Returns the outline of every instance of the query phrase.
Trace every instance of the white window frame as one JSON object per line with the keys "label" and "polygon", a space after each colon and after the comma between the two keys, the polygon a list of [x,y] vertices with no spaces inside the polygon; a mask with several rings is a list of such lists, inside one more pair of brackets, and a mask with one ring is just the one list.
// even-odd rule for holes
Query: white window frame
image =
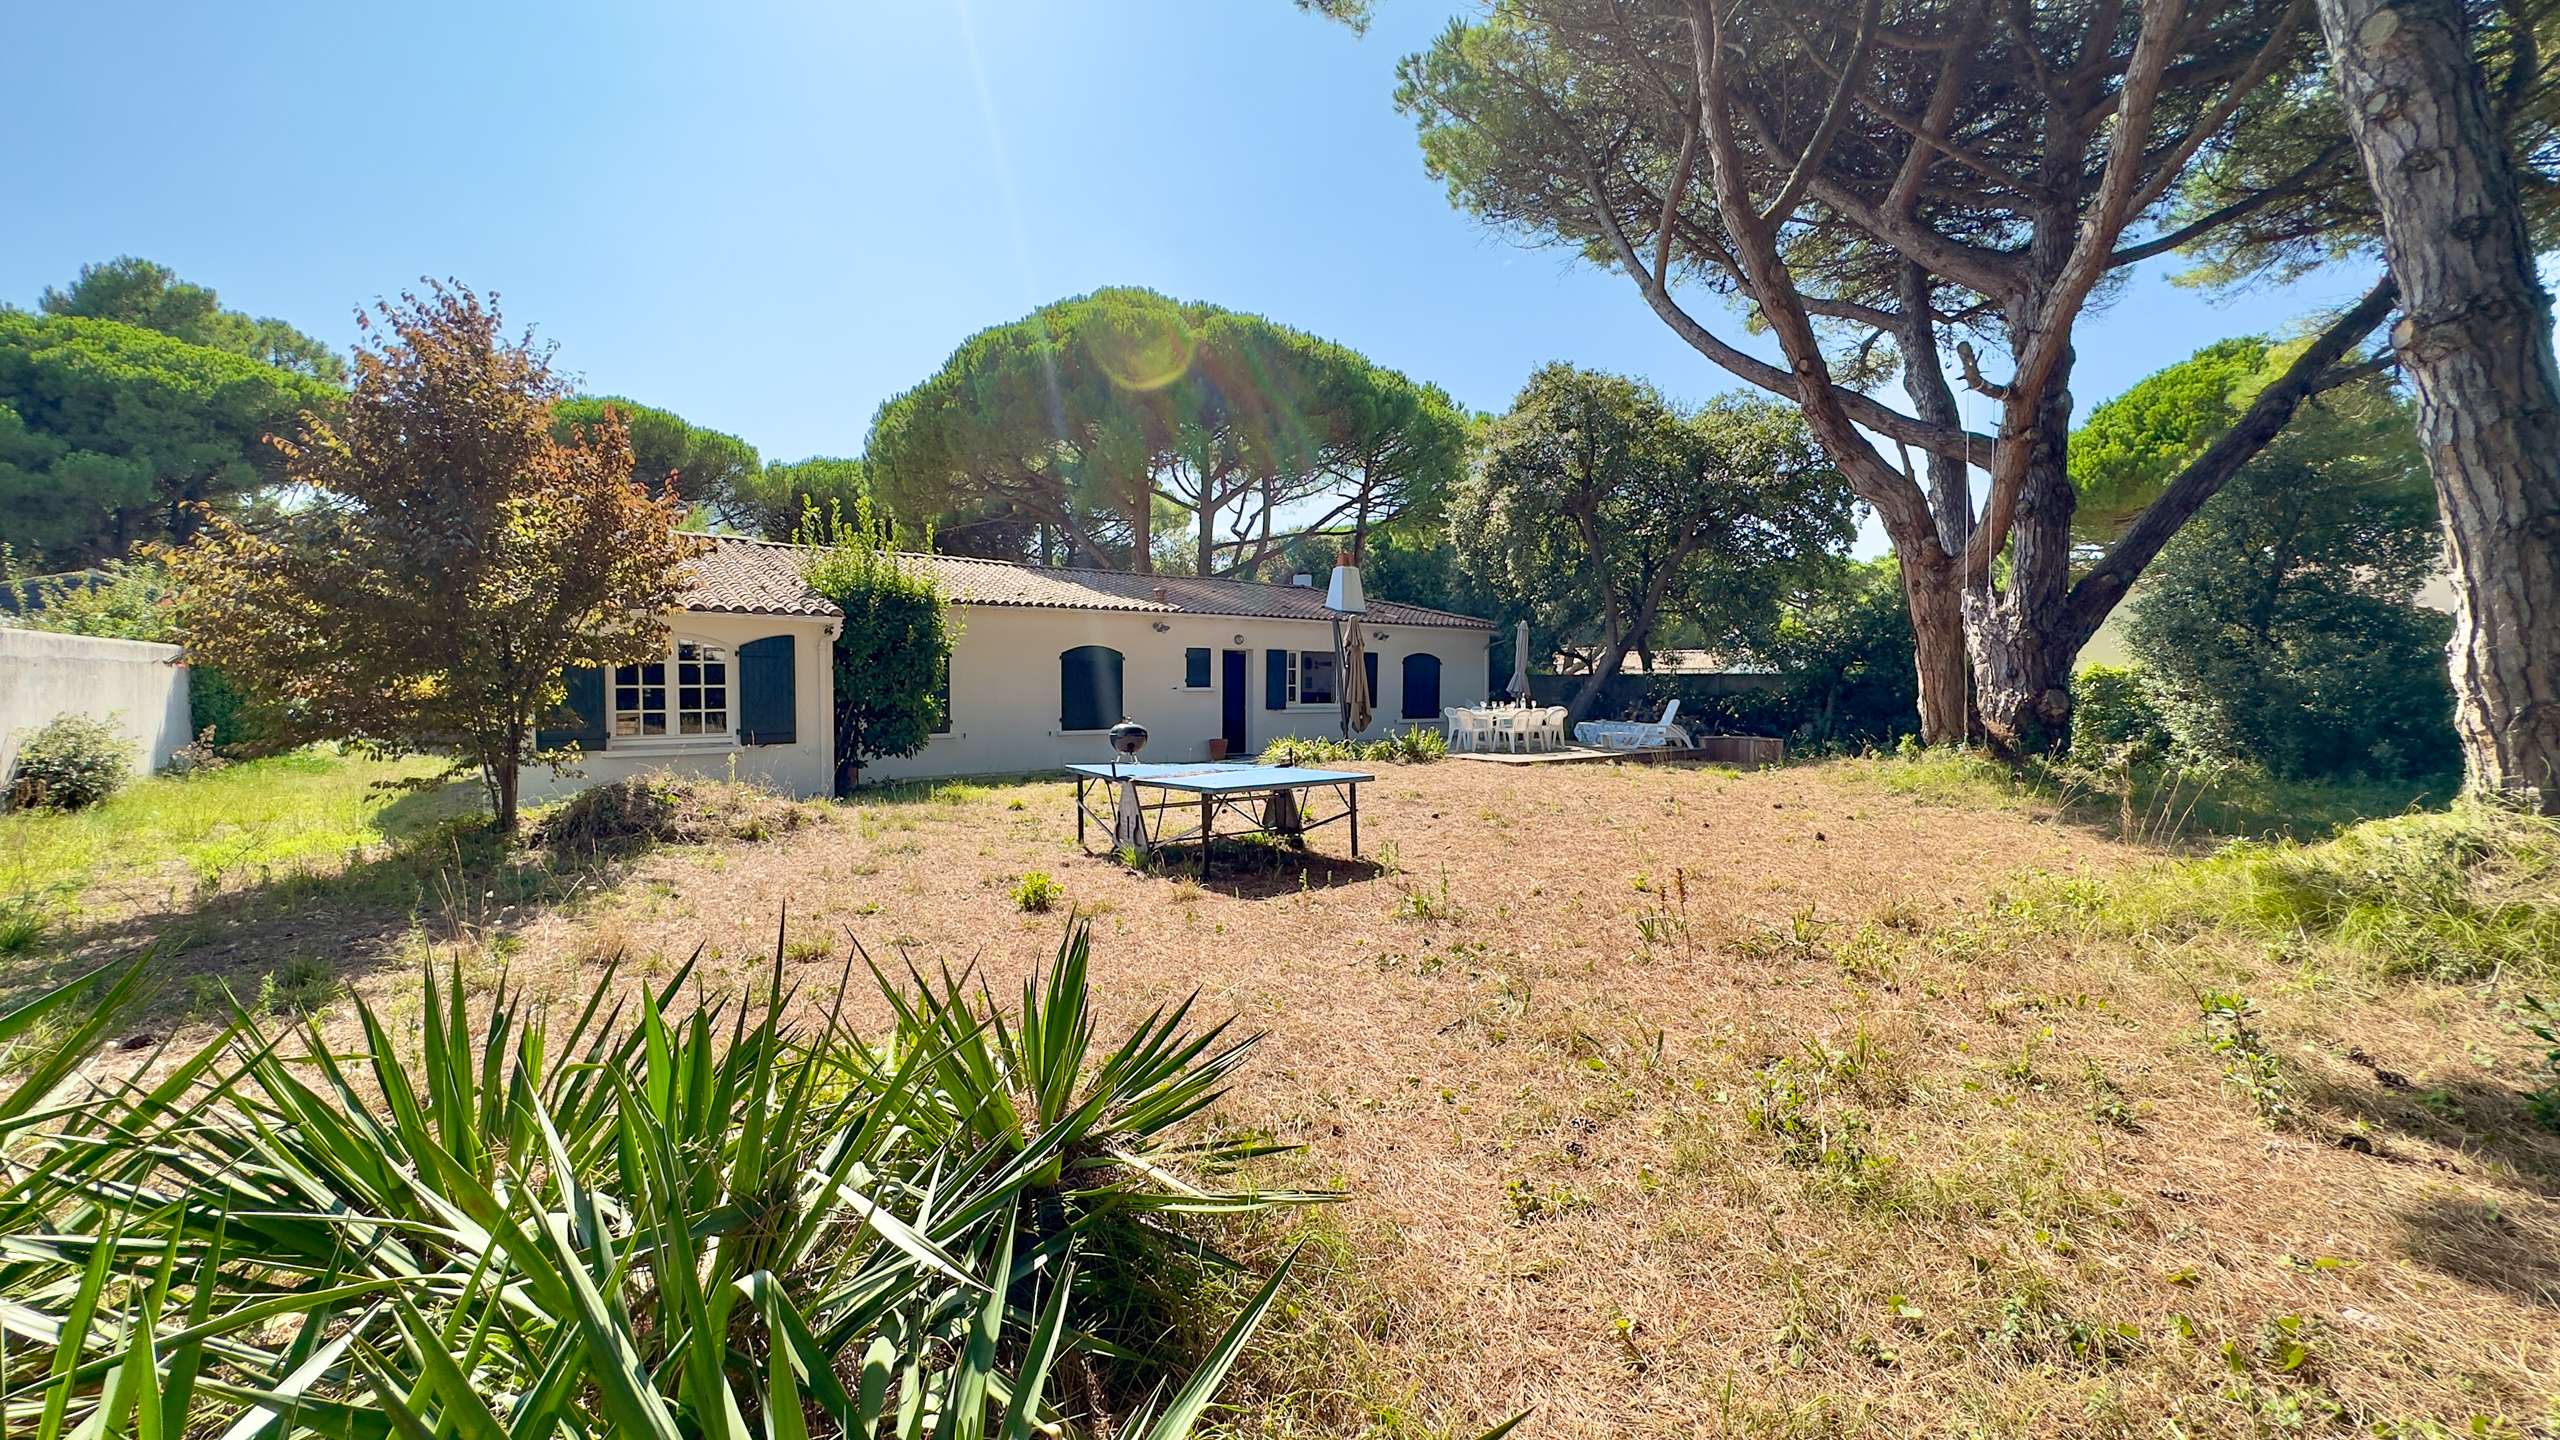
{"label": "white window frame", "polygon": [[[738,675],[737,647],[729,642],[702,636],[671,635],[666,650],[656,659],[615,668],[607,680],[606,713],[608,748],[638,749],[725,748],[737,745]],[[684,732],[682,726],[687,709],[682,702],[684,689],[682,665],[712,663],[720,665],[718,728]],[[634,676],[641,703],[628,710],[622,704],[625,671],[639,671],[651,666],[660,667],[660,685],[648,686],[645,674]],[[662,705],[655,711],[669,728],[653,735],[642,729],[652,711],[645,703],[647,691],[654,689],[662,692]],[[685,656],[687,646],[718,651],[716,660]],[[627,734],[622,728],[627,715],[636,727]],[[697,680],[694,689],[711,689],[708,681]],[[709,714],[709,707],[703,704],[694,713]]]}
{"label": "white window frame", "polygon": [[1307,658],[1317,658],[1336,661],[1335,669],[1339,670],[1339,656],[1329,650],[1304,650],[1292,649],[1285,652],[1288,658],[1286,669],[1286,704],[1291,707],[1318,709],[1329,709],[1338,706],[1340,693],[1340,675],[1336,673],[1334,693],[1320,700],[1305,700],[1301,698],[1302,682],[1302,661]]}

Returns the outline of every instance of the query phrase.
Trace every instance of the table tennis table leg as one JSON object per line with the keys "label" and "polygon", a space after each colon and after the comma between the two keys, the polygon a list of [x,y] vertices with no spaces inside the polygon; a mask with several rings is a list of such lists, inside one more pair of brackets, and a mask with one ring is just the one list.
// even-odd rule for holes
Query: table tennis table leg
{"label": "table tennis table leg", "polygon": [[1201,812],[1200,823],[1200,876],[1204,880],[1209,877],[1211,860],[1210,854],[1214,823],[1215,800],[1210,796],[1204,793],[1200,801]]}
{"label": "table tennis table leg", "polygon": [[1359,834],[1357,797],[1359,792],[1356,784],[1348,787],[1349,832],[1351,854],[1356,859],[1359,854]]}
{"label": "table tennis table leg", "polygon": [[1076,802],[1078,825],[1078,840],[1080,852],[1086,849],[1086,836],[1087,778],[1079,775],[1076,782]]}

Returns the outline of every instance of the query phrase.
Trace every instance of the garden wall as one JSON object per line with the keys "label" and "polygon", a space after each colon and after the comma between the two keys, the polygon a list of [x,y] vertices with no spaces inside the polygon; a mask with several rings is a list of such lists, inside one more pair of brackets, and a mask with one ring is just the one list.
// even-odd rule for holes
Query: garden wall
{"label": "garden wall", "polygon": [[176,646],[0,626],[0,776],[8,775],[22,742],[42,725],[67,712],[112,719],[132,742],[138,762],[156,771],[191,738],[189,675]]}

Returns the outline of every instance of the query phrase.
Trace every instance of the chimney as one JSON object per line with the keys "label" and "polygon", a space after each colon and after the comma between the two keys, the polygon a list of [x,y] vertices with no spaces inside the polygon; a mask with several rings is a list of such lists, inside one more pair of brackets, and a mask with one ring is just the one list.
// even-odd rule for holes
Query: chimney
{"label": "chimney", "polygon": [[1313,588],[1313,578],[1311,574],[1301,573],[1292,575],[1290,584],[1296,588]]}
{"label": "chimney", "polygon": [[1153,587],[1151,592],[1153,601],[1160,604],[1168,602],[1167,588],[1160,584]]}

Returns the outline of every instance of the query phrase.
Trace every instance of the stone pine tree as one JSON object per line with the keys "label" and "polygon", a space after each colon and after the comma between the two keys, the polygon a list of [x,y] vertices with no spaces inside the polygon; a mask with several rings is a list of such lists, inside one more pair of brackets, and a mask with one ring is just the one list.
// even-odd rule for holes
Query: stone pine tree
{"label": "stone pine tree", "polygon": [[[1572,248],[1621,274],[1663,322],[1711,364],[1794,402],[1894,545],[1914,629],[1923,735],[1936,742],[1977,732],[2016,751],[2053,745],[2067,722],[2071,663],[2158,549],[2313,393],[2362,372],[2356,349],[2394,303],[2387,279],[2345,310],[2084,569],[2075,565],[2067,457],[2077,325],[2130,267],[2353,185],[2339,148],[2313,143],[2301,164],[2248,166],[2232,150],[2261,115],[2318,83],[2319,35],[2305,0],[2088,4],[2021,0],[1511,0],[1401,63],[1398,102],[1418,121],[1425,160],[1459,204],[1506,231]],[[1699,302],[1727,303],[1774,339],[1783,359],[1770,364],[1720,334]],[[1957,383],[1987,401],[1988,430],[1961,425]],[[2200,177],[2248,179],[2244,192],[2198,201]],[[1906,410],[1870,393],[1896,377],[1911,399]],[[1967,481],[1985,473],[1978,507]]]}
{"label": "stone pine tree", "polygon": [[2480,64],[2469,18],[2456,0],[2318,0],[2347,126],[2378,201],[2384,249],[2403,296],[2404,315],[2391,332],[2392,346],[2416,394],[2418,429],[2442,512],[2456,600],[2451,669],[2468,782],[2477,791],[2528,797],[2546,813],[2560,813],[2560,366],[2555,366],[2551,303],[2537,276],[2535,240],[2510,151],[2542,85],[2528,57],[2541,51],[2531,30],[2508,18],[2503,78],[2494,93]]}
{"label": "stone pine tree", "polygon": [[264,734],[278,743],[341,740],[376,753],[439,753],[484,782],[498,830],[516,829],[522,768],[569,758],[537,751],[537,726],[565,703],[564,668],[635,663],[657,654],[695,542],[677,533],[678,501],[635,484],[628,436],[612,413],[566,439],[554,435],[552,410],[566,390],[550,369],[548,349],[502,333],[500,312],[465,288],[438,284],[359,317],[368,334],[340,417],[305,416],[300,437],[283,445],[287,474],[312,500],[259,531],[215,516],[190,545],[167,552],[180,643],[259,701]]}
{"label": "stone pine tree", "polygon": [[22,563],[55,571],[123,561],[144,543],[187,539],[205,513],[239,514],[271,498],[281,476],[281,457],[264,437],[291,428],[304,410],[324,413],[342,398],[333,386],[238,354],[120,321],[0,310],[0,530]]}
{"label": "stone pine tree", "polygon": [[[1348,529],[1357,546],[1371,529],[1435,508],[1462,466],[1467,424],[1448,397],[1338,346],[1261,317],[1126,287],[1065,299],[968,339],[936,375],[881,406],[866,449],[872,493],[904,520],[933,517],[942,539],[987,554],[975,532],[1030,537],[1030,559],[1146,571],[1167,559],[1203,576],[1254,573],[1302,531]],[[1178,559],[1159,516],[1190,531]]]}

